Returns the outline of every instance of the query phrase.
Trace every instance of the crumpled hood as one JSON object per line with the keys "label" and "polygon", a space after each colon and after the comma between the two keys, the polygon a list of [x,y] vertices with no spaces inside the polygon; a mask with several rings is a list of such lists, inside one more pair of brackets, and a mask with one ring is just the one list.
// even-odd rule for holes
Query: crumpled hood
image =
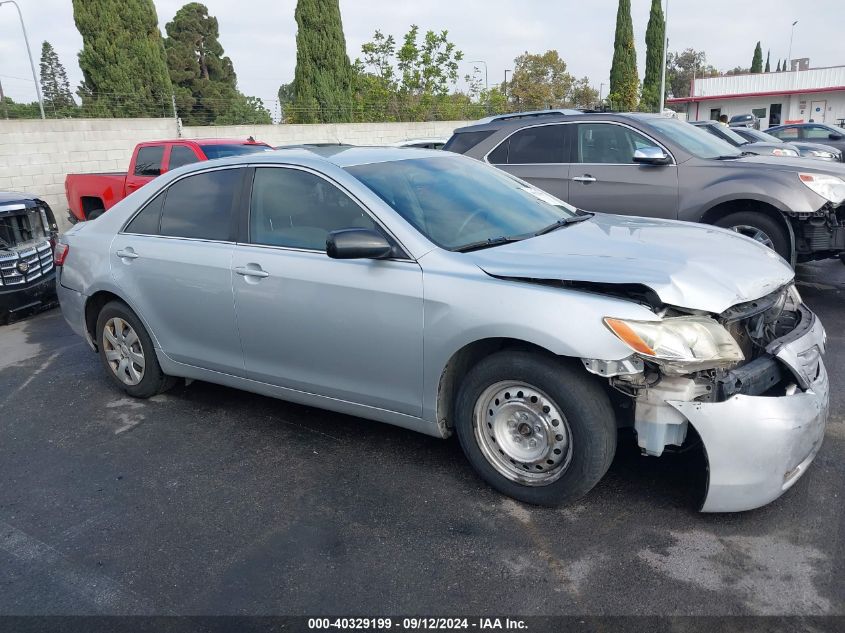
{"label": "crumpled hood", "polygon": [[761,298],[786,284],[795,276],[791,267],[773,251],[739,234],[705,225],[663,220],[597,214],[589,220],[564,227],[545,235],[466,254],[485,272],[496,277],[619,284],[641,284],[653,290],[665,304],[719,314],[735,304]]}

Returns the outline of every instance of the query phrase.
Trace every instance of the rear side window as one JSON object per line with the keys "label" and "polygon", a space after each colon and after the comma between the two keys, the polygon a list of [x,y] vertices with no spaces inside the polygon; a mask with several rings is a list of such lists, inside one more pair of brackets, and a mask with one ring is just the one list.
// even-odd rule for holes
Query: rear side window
{"label": "rear side window", "polygon": [[142,209],[133,219],[128,225],[125,230],[126,233],[149,235],[154,235],[158,234],[160,216],[165,197],[165,192],[161,192]]}
{"label": "rear side window", "polygon": [[513,134],[489,155],[488,161],[494,164],[520,164],[561,163],[566,162],[565,155],[565,129],[563,125],[547,125],[527,128]]}
{"label": "rear side window", "polygon": [[768,132],[771,134],[782,140],[798,140],[799,136],[799,132],[798,128],[785,128]]}
{"label": "rear side window", "polygon": [[471,149],[493,134],[495,130],[487,131],[465,132],[454,134],[450,140],[444,145],[443,150],[450,151],[460,154],[464,154]]}
{"label": "rear side window", "polygon": [[139,176],[159,176],[161,173],[164,150],[164,145],[158,145],[156,146],[147,146],[141,147],[138,151],[134,171],[134,175]]}
{"label": "rear side window", "polygon": [[163,208],[159,234],[168,236],[225,241],[231,239],[231,226],[232,210],[239,188],[241,177],[241,169],[225,169],[192,175],[177,181],[169,187]]}
{"label": "rear side window", "polygon": [[172,145],[169,163],[169,169],[174,169],[186,165],[194,163],[199,161],[199,159],[191,148],[183,145]]}

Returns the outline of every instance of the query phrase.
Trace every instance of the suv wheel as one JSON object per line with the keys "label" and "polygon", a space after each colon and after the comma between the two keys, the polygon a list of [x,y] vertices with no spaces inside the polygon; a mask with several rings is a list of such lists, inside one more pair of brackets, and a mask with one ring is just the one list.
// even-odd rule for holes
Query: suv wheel
{"label": "suv wheel", "polygon": [[615,453],[617,431],[613,412],[606,394],[596,382],[558,359],[528,352],[503,351],[484,359],[469,372],[461,385],[456,403],[455,420],[456,431],[463,450],[473,467],[487,483],[501,492],[520,501],[542,505],[555,505],[575,500],[587,493],[606,474]]}
{"label": "suv wheel", "polygon": [[780,222],[764,213],[747,211],[729,214],[717,221],[714,225],[729,229],[749,237],[774,250],[788,262],[792,262],[792,249],[788,233]]}

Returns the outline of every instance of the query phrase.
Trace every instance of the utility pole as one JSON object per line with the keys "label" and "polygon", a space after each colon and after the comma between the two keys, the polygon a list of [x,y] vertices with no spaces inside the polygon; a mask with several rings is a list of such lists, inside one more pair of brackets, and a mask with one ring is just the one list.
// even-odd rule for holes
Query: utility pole
{"label": "utility pole", "polygon": [[0,7],[4,4],[10,4],[14,5],[18,13],[22,29],[26,47],[30,63],[33,79],[35,85],[39,106],[41,117],[42,119],[46,119],[44,110],[40,84],[36,74],[35,67],[24,22],[20,8],[15,0],[0,0]]}
{"label": "utility pole", "polygon": [[665,105],[665,93],[666,75],[667,53],[669,40],[668,35],[669,0],[666,0],[666,6],[664,14],[664,47],[662,57],[661,80],[660,91],[659,108],[658,113],[662,115]]}
{"label": "utility pole", "polygon": [[792,23],[791,28],[790,43],[789,43],[787,63],[788,63],[791,71],[792,69],[792,60],[791,55],[794,33],[795,27],[799,21],[797,19]]}

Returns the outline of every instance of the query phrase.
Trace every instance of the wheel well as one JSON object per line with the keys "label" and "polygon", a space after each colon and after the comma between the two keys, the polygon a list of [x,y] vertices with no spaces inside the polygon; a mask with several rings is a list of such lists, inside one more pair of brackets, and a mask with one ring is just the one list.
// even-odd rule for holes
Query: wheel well
{"label": "wheel well", "polygon": [[449,360],[441,375],[438,388],[437,409],[437,423],[445,437],[450,435],[452,427],[453,408],[459,385],[470,369],[484,358],[504,349],[512,349],[526,351],[533,351],[544,355],[555,356],[552,352],[542,347],[519,339],[503,338],[490,338],[476,341],[465,346],[456,352]]}
{"label": "wheel well", "polygon": [[762,213],[776,220],[788,231],[789,229],[789,224],[783,213],[774,206],[767,203],[755,200],[732,200],[715,205],[705,212],[700,221],[707,224],[714,224],[723,218],[731,214],[739,212],[755,212]]}
{"label": "wheel well", "polygon": [[84,217],[88,218],[90,212],[96,210],[105,208],[103,201],[99,197],[83,196],[80,200]]}
{"label": "wheel well", "polygon": [[90,336],[91,341],[97,346],[96,324],[100,312],[105,305],[112,301],[120,301],[125,303],[122,298],[115,294],[107,291],[100,291],[91,296],[86,303],[85,308],[85,318],[86,328]]}

